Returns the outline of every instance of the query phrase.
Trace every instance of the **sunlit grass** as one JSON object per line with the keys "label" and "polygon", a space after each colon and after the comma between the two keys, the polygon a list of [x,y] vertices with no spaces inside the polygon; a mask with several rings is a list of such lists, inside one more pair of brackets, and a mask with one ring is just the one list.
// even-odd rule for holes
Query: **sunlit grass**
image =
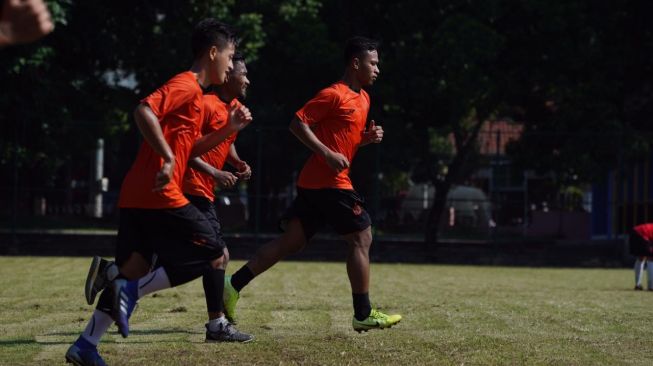
{"label": "sunlit grass", "polygon": [[[653,314],[653,293],[632,291],[632,272],[624,269],[530,269],[524,268],[373,264],[371,301],[384,311],[403,314],[404,320],[392,329],[358,334],[351,329],[351,298],[344,263],[284,262],[256,279],[243,291],[239,305],[240,329],[254,334],[257,341],[247,344],[204,344],[205,305],[201,280],[142,299],[132,321],[132,333],[128,339],[120,338],[113,327],[100,346],[100,352],[110,365],[296,364],[414,365],[423,364],[479,365],[494,364],[651,365],[653,361],[650,318]],[[0,257],[0,365],[64,364],[64,352],[83,329],[92,310],[83,299],[83,284],[89,260],[81,258],[53,257]],[[232,262],[228,272],[236,270],[243,262]]]}

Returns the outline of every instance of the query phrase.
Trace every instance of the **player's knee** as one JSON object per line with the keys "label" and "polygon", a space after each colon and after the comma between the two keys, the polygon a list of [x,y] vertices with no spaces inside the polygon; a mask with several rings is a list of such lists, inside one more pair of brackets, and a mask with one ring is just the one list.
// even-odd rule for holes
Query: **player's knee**
{"label": "player's knee", "polygon": [[292,220],[288,226],[281,239],[281,243],[284,251],[287,254],[291,254],[296,253],[302,250],[306,246],[307,242],[301,223],[297,220]]}
{"label": "player's knee", "polygon": [[306,244],[306,242],[303,238],[295,241],[294,241],[290,247],[290,251],[292,254],[297,253],[301,251],[305,248]]}
{"label": "player's knee", "polygon": [[293,254],[298,252],[302,250],[306,245],[306,240],[302,233],[298,233],[290,233],[284,236],[283,245],[285,252],[289,254]]}
{"label": "player's knee", "polygon": [[229,252],[227,248],[226,247],[223,251],[222,262],[219,268],[224,270],[227,266],[230,258]]}
{"label": "player's knee", "polygon": [[138,279],[148,274],[150,269],[150,265],[143,257],[140,253],[134,252],[130,256],[126,262],[119,268],[120,272],[125,278],[129,280],[133,280]]}
{"label": "player's knee", "polygon": [[221,256],[211,261],[211,267],[214,269],[222,269],[222,268],[224,264],[224,255]]}
{"label": "player's knee", "polygon": [[351,235],[349,242],[350,242],[352,246],[362,249],[370,249],[372,242],[372,234],[369,228],[368,229]]}

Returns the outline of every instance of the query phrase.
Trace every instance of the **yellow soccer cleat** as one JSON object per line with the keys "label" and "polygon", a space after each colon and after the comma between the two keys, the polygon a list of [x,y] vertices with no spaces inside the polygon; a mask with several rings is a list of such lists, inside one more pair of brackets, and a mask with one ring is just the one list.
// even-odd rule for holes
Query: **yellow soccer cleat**
{"label": "yellow soccer cleat", "polygon": [[393,315],[388,315],[374,309],[372,309],[370,315],[364,320],[360,321],[353,317],[352,324],[355,331],[360,332],[365,332],[371,329],[382,329],[389,328],[401,321],[402,316],[397,314]]}
{"label": "yellow soccer cleat", "polygon": [[239,294],[237,290],[232,286],[231,281],[231,276],[225,276],[223,299],[224,311],[226,319],[232,324],[237,324],[236,317],[236,305],[239,298]]}

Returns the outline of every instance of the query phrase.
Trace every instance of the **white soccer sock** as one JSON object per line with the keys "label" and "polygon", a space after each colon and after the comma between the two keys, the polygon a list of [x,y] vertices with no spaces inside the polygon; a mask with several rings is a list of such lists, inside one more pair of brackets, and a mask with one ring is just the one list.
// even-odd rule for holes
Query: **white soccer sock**
{"label": "white soccer sock", "polygon": [[636,286],[641,286],[642,282],[642,277],[641,275],[645,262],[641,260],[638,258],[635,263],[634,267],[635,275]]}
{"label": "white soccer sock", "polygon": [[163,267],[159,267],[159,268],[147,275],[138,280],[138,297],[140,298],[151,293],[172,287],[171,286],[169,279]]}
{"label": "white soccer sock", "polygon": [[102,311],[96,309],[93,314],[89,322],[82,335],[86,340],[96,346],[99,344],[100,339],[114,322],[110,315]]}
{"label": "white soccer sock", "polygon": [[651,262],[647,263],[647,273],[648,281],[647,285],[649,290],[653,290],[653,266]]}
{"label": "white soccer sock", "polygon": [[107,278],[109,281],[113,281],[119,274],[119,269],[117,265],[113,262],[106,268],[106,274]]}
{"label": "white soccer sock", "polygon": [[209,320],[208,327],[209,331],[215,332],[221,330],[223,326],[227,324],[227,320],[223,315],[219,318]]}

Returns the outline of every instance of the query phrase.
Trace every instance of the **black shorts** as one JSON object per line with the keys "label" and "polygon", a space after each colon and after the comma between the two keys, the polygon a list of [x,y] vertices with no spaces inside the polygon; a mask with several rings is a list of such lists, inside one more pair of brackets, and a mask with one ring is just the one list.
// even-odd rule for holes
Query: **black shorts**
{"label": "black shorts", "polygon": [[188,200],[204,215],[213,229],[215,233],[220,246],[226,247],[226,243],[224,242],[221,230],[221,225],[219,220],[217,214],[214,203],[206,197],[193,195],[185,195]]}
{"label": "black shorts", "polygon": [[208,219],[192,203],[178,208],[168,209],[150,209],[124,208],[120,209],[120,219],[116,252],[116,264],[121,267],[133,252],[138,252],[152,264],[152,257],[156,254],[158,263],[162,265],[184,262],[191,262],[213,260],[223,255],[222,241],[217,239],[215,232]]}
{"label": "black shorts", "polygon": [[311,239],[320,228],[327,224],[333,228],[340,235],[363,231],[371,226],[371,219],[364,207],[364,200],[356,191],[340,189],[306,189],[297,187],[298,195],[282,218],[281,224],[282,230],[287,221],[294,218],[298,218],[302,225],[307,241]]}
{"label": "black shorts", "polygon": [[653,247],[652,243],[646,240],[639,235],[635,230],[631,230],[629,237],[629,247],[631,255],[638,257],[647,256],[653,256]]}

